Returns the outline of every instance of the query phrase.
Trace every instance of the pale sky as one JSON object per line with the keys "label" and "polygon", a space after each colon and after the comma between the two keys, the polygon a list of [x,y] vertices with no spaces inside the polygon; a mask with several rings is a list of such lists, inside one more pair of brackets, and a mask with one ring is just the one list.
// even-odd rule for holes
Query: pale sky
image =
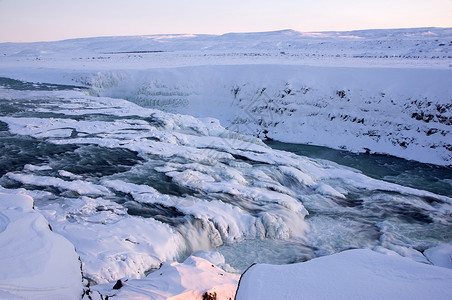
{"label": "pale sky", "polygon": [[291,29],[299,31],[336,31],[362,29],[375,29],[421,27],[452,27],[452,0],[302,0],[190,0],[161,0],[157,1],[151,0],[0,0],[0,42],[20,42],[57,40],[84,37],[181,33],[195,33],[218,34],[233,32],[252,32]]}

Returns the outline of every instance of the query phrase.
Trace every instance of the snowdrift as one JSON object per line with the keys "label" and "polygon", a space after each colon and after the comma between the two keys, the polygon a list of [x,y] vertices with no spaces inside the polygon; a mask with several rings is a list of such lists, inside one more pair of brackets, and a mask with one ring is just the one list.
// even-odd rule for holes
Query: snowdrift
{"label": "snowdrift", "polygon": [[0,299],[80,299],[83,293],[81,263],[73,245],[60,235],[53,232],[45,218],[33,208],[33,199],[26,195],[3,193],[0,189]]}
{"label": "snowdrift", "polygon": [[449,299],[452,292],[452,270],[444,268],[422,264],[397,256],[381,254],[368,250],[351,250],[297,264],[280,266],[270,265],[254,265],[242,275],[236,297],[237,300],[262,299],[291,299],[295,298],[314,299]]}

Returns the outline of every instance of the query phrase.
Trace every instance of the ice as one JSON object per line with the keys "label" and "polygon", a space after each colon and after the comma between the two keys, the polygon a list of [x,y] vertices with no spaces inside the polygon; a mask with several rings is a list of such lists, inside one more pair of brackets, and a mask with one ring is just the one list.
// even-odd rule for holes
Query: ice
{"label": "ice", "polygon": [[452,279],[452,273],[449,269],[423,264],[398,256],[381,254],[368,250],[351,250],[340,253],[315,259],[308,262],[282,266],[259,264],[252,267],[242,276],[236,297],[236,299],[274,299],[304,297],[310,299],[431,299],[449,299],[452,292],[452,287],[450,283]]}
{"label": "ice", "polygon": [[24,167],[24,171],[33,171],[48,170],[52,169],[51,167],[47,166],[38,166],[30,164],[26,164]]}
{"label": "ice", "polygon": [[330,186],[326,184],[321,184],[317,186],[315,190],[319,193],[323,195],[327,195],[331,196],[345,199],[346,197],[342,194]]}
{"label": "ice", "polygon": [[192,254],[192,256],[194,256],[202,258],[210,262],[216,266],[221,268],[226,271],[230,273],[237,273],[237,271],[228,264],[225,261],[225,257],[219,252],[213,251],[209,251],[201,250],[203,251],[198,251]]}
{"label": "ice", "polygon": [[59,170],[58,173],[60,176],[65,177],[72,179],[80,179],[81,177],[81,176],[73,174],[73,173],[63,170]]}
{"label": "ice", "polygon": [[[192,216],[197,219],[202,220],[202,224],[211,228],[209,235],[203,237],[209,240],[199,243],[207,245],[211,244],[216,246],[226,243],[230,243],[242,240],[245,238],[259,238],[268,237],[288,239],[291,236],[300,236],[303,231],[306,227],[303,222],[303,214],[289,213],[281,212],[283,215],[288,214],[286,218],[282,217],[276,217],[274,213],[264,213],[256,216],[252,216],[240,208],[221,201],[205,201],[191,197],[178,197],[162,195],[152,188],[146,186],[127,183],[116,180],[114,181],[103,181],[106,185],[123,192],[130,193],[135,200],[141,203],[158,203],[167,206],[173,207],[179,211]],[[204,187],[203,191],[218,193],[219,191]],[[189,228],[182,228],[185,234],[189,234],[185,231]],[[193,251],[198,247],[192,244]],[[298,226],[294,225],[298,217]],[[291,224],[290,226],[285,226],[284,223]],[[264,204],[261,199],[260,205]]]}
{"label": "ice", "polygon": [[80,299],[83,292],[82,277],[80,270],[80,261],[73,245],[60,235],[51,230],[45,218],[37,211],[33,209],[33,199],[26,195],[11,194],[2,189],[0,193],[0,250],[2,254],[0,258],[1,267],[0,272],[0,296],[4,299],[22,299],[26,298],[57,299]]}
{"label": "ice", "polygon": [[294,167],[280,166],[279,168],[283,173],[288,175],[291,176],[304,185],[309,186],[314,186],[315,182],[310,175]]}

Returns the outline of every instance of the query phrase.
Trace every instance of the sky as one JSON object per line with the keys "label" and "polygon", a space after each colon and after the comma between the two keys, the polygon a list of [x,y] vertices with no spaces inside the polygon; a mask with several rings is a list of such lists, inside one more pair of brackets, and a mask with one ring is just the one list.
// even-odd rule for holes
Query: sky
{"label": "sky", "polygon": [[203,34],[220,34],[232,32],[255,32],[291,29],[304,32],[317,31],[339,31],[365,29],[405,28],[416,27],[452,27],[452,0],[291,0],[169,0],[0,0],[0,42],[18,42],[49,41],[83,37],[186,33]]}

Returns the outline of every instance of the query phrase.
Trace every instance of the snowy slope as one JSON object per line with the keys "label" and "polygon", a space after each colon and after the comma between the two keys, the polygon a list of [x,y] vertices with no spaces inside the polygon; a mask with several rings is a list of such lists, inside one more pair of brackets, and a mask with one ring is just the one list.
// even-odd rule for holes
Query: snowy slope
{"label": "snowy slope", "polygon": [[95,286],[92,290],[92,295],[93,299],[103,296],[112,296],[116,299],[151,299],[155,300],[174,299],[204,299],[209,296],[214,297],[213,299],[224,300],[233,299],[237,289],[237,285],[240,275],[229,273],[213,264],[218,262],[218,258],[207,260],[203,258],[195,256],[191,256],[182,263],[164,263],[159,270],[153,273],[149,274],[146,278],[137,280],[121,280],[121,288],[112,288],[119,283],[115,282]]}
{"label": "snowy slope", "polygon": [[[415,261],[449,267],[452,232],[452,198],[372,179],[354,170],[325,161],[320,161],[269,148],[256,137],[322,145],[359,152],[379,152],[441,165],[452,164],[450,133],[452,113],[451,29],[423,28],[417,29],[311,33],[288,31],[221,35],[181,35],[97,38],[26,44],[0,43],[0,76],[29,80],[33,83],[0,78],[0,136],[2,148],[0,186],[33,196],[36,206],[57,234],[64,235],[66,248],[49,258],[59,259],[62,252],[76,255],[67,240],[74,245],[82,263],[83,275],[91,284],[100,284],[97,291],[104,296],[113,294],[111,289],[116,280],[123,279],[125,289],[114,291],[119,297],[144,296],[199,296],[208,291],[218,291],[205,278],[219,278],[221,271],[204,260],[192,257],[178,264],[198,250],[218,251],[226,257],[222,267],[231,271],[242,270],[255,261],[282,263],[303,261],[353,248],[365,248],[387,253],[397,253]],[[419,280],[426,269],[394,260],[404,277],[412,269],[407,287]],[[35,82],[57,83],[89,87],[85,90],[40,84]],[[225,295],[229,295],[237,276],[227,274]],[[367,267],[361,256],[373,258],[368,251],[349,259]],[[0,214],[17,213],[6,199]],[[10,296],[12,273],[7,273],[4,294]],[[443,277],[431,283],[442,288],[447,271],[435,271]],[[0,230],[21,216],[0,219]],[[78,271],[74,276],[61,276],[63,290],[67,279],[81,278]],[[24,253],[18,259],[33,258],[35,253]],[[163,264],[164,279],[155,271]],[[10,268],[15,270],[20,261],[11,261]],[[80,292],[78,283],[68,293]],[[22,273],[17,273],[28,280],[28,272]],[[169,288],[168,281],[180,283]],[[364,274],[358,265],[356,275]],[[200,274],[199,281],[190,275]]]}
{"label": "snowy slope", "polygon": [[60,235],[51,231],[47,222],[43,216],[33,208],[34,204],[32,198],[26,195],[20,195],[12,193],[6,193],[0,187],[0,299],[80,299],[83,293],[82,278],[79,259],[72,244]]}
{"label": "snowy slope", "polygon": [[252,267],[242,276],[236,297],[237,300],[246,299],[291,299],[298,297],[305,299],[439,299],[449,299],[452,292],[452,270],[418,263],[396,256],[380,254],[369,250],[351,250],[326,257],[318,258],[305,263],[281,266],[267,265],[257,265]]}
{"label": "snowy slope", "polygon": [[22,43],[4,43],[0,45],[0,53],[5,67],[11,64],[24,66],[25,60],[28,66],[52,64],[76,66],[77,69],[89,69],[89,66],[104,67],[112,66],[112,63],[127,68],[144,68],[148,67],[240,63],[252,64],[256,62],[294,64],[310,64],[323,65],[328,62],[337,65],[366,65],[370,64],[391,66],[395,64],[404,67],[411,65],[447,68],[451,57],[451,40],[452,28],[417,28],[415,29],[370,30],[343,32],[310,32],[306,33],[290,30],[256,33],[233,33],[221,35],[156,35],[129,37],[108,37],[77,39],[54,42]]}

